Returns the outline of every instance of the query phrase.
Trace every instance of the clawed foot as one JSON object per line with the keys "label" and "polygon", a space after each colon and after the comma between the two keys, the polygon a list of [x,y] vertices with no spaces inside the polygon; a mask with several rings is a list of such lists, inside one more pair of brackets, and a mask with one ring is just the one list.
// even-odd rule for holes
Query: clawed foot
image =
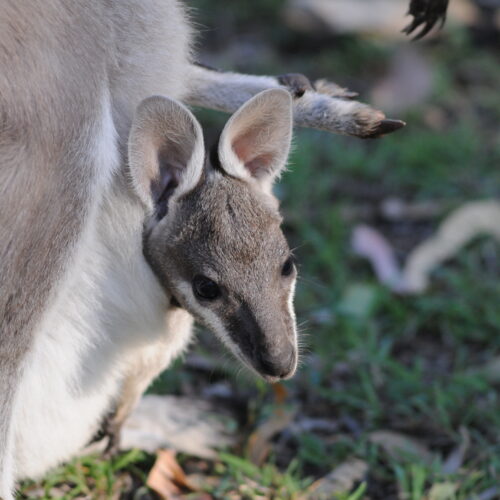
{"label": "clawed foot", "polygon": [[108,441],[107,445],[102,455],[107,460],[111,459],[115,457],[119,454],[120,448],[121,434],[121,430],[122,424],[116,425],[111,424],[111,427],[108,433],[107,432]]}
{"label": "clawed foot", "polygon": [[302,97],[306,91],[312,91],[332,97],[350,99],[356,98],[359,94],[342,87],[335,83],[325,79],[316,80],[313,84],[307,76],[299,73],[289,73],[277,77],[278,82],[289,90],[293,97],[298,98]]}
{"label": "clawed foot", "polygon": [[309,79],[309,78],[302,74],[298,73],[290,73],[288,74],[280,75],[276,77],[279,83],[284,86],[289,90],[293,97],[298,98],[302,97],[306,91],[315,91],[315,87]]}
{"label": "clawed foot", "polygon": [[[293,73],[278,76],[277,79],[280,84],[287,88],[295,99],[305,98],[306,91],[330,97],[334,100],[351,101],[346,103],[347,107],[343,106],[336,112],[344,123],[343,133],[362,138],[378,138],[403,128],[406,124],[400,120],[386,119],[384,113],[369,106],[352,100],[359,95],[325,79],[316,80],[313,84],[305,75]],[[311,117],[315,113],[320,117],[326,116],[331,112],[330,103],[323,101],[320,107],[316,110],[311,110]]]}
{"label": "clawed foot", "polygon": [[422,27],[421,31],[414,36],[414,40],[420,39],[430,32],[430,31],[439,21],[441,26],[442,27],[446,19],[446,14],[448,6],[449,0],[411,0],[408,14],[414,17],[412,22],[402,30],[404,34],[411,35],[417,28]]}
{"label": "clawed foot", "polygon": [[119,453],[121,433],[123,422],[117,420],[115,412],[111,412],[106,416],[101,425],[101,427],[89,444],[99,442],[106,438],[107,438],[107,443],[102,455],[106,460],[108,460],[114,457]]}
{"label": "clawed foot", "polygon": [[406,122],[399,120],[387,119],[383,113],[367,105],[358,102],[358,109],[353,111],[353,129],[350,134],[360,138],[367,139],[379,138],[383,136],[396,131],[406,126]]}
{"label": "clawed foot", "polygon": [[[355,121],[358,126],[358,129],[355,135],[362,138],[378,138],[390,133],[394,132],[404,127],[406,123],[400,120],[386,119],[382,112],[375,110],[369,106],[360,104],[360,109],[355,114]],[[335,83],[325,79],[321,79],[314,82],[314,87],[315,91],[321,94],[327,95],[333,98],[339,98],[351,100],[357,97],[358,93],[354,92],[342,87]]]}

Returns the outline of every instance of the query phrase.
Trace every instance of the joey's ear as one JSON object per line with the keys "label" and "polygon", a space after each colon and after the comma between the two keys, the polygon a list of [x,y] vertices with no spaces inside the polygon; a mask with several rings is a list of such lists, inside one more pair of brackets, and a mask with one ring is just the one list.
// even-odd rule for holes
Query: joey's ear
{"label": "joey's ear", "polygon": [[153,96],[142,101],[137,108],[129,136],[128,157],[131,175],[135,189],[142,200],[150,209],[154,209],[160,218],[166,213],[168,202],[171,196],[179,196],[193,189],[201,177],[205,155],[202,130],[197,120],[187,108],[179,102],[163,96]]}
{"label": "joey's ear", "polygon": [[285,167],[290,149],[293,123],[292,100],[289,92],[283,89],[270,89],[259,93],[243,105],[228,121],[222,133],[219,143],[218,150],[219,158],[222,168],[230,175],[244,179],[255,179],[264,190],[270,190],[273,182]]}

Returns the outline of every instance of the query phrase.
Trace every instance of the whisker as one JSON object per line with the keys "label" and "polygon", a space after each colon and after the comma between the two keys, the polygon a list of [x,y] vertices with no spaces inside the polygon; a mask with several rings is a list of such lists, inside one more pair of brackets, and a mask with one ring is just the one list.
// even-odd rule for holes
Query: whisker
{"label": "whisker", "polygon": [[328,289],[329,287],[322,281],[317,278],[316,278],[309,276],[304,276],[303,274],[299,274],[297,277],[297,281],[311,285],[312,285],[318,288],[324,289]]}
{"label": "whisker", "polygon": [[300,249],[304,247],[309,244],[311,243],[309,242],[303,242],[303,243],[291,249],[290,252],[293,254],[295,251]]}

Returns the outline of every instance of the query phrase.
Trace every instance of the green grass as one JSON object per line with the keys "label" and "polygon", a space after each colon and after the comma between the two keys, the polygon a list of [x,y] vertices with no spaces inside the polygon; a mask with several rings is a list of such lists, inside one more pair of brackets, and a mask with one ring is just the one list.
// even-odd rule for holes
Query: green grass
{"label": "green grass", "polygon": [[23,483],[19,497],[28,500],[50,500],[57,498],[68,500],[80,498],[88,498],[103,499],[118,498],[121,492],[124,492],[131,487],[132,483],[131,477],[143,484],[146,479],[146,473],[140,468],[150,461],[144,452],[137,450],[132,450],[111,460],[105,460],[97,456],[90,456],[77,459],[66,466],[52,471],[45,479],[42,484],[29,481]]}
{"label": "green grass", "polygon": [[[265,466],[255,467],[241,449],[222,454],[212,466],[212,473],[220,479],[217,486],[206,487],[216,498],[226,499],[244,483],[250,485],[240,498],[257,498],[273,490],[276,499],[294,499],[312,482],[354,455],[370,465],[367,480],[336,496],[340,499],[472,500],[481,493],[500,484],[500,397],[497,386],[479,369],[500,353],[500,247],[489,239],[480,239],[434,273],[430,290],[419,297],[398,297],[377,283],[369,266],[351,252],[349,240],[354,223],[373,223],[394,240],[400,257],[438,226],[438,217],[420,224],[383,222],[375,214],[379,202],[392,195],[411,201],[424,200],[438,201],[447,211],[469,200],[498,197],[500,190],[500,144],[498,140],[500,67],[496,55],[473,47],[464,31],[450,31],[447,41],[426,50],[436,69],[435,91],[426,104],[402,117],[410,123],[404,131],[377,141],[363,141],[311,131],[297,131],[291,165],[277,189],[285,216],[285,229],[300,261],[300,277],[295,304],[308,349],[300,373],[286,384],[291,402],[302,416],[327,418],[338,422],[338,432],[332,437],[311,431],[287,438],[288,456],[284,456],[278,444]],[[83,459],[51,474],[43,485],[25,484],[22,498],[52,498],[51,491],[63,484],[64,498],[112,498],[123,484],[123,473],[130,473],[140,485],[153,458],[133,452],[112,463],[93,458]],[[393,48],[378,43],[342,38],[338,47],[318,50],[314,57],[298,56],[289,64],[322,73],[365,75],[386,68]],[[370,432],[387,428],[419,439],[435,456],[431,464],[414,457],[392,457],[370,440]],[[237,380],[249,402],[249,422],[255,427],[274,409],[272,391],[260,382]],[[196,375],[182,370],[182,362],[155,383],[154,392],[182,392],[182,381],[196,381]],[[464,428],[471,439],[461,467],[449,473],[445,465],[446,459],[461,442]],[[432,129],[425,120],[428,109],[439,109],[447,119],[441,129]],[[224,122],[226,118],[218,113],[199,112],[206,129]],[[251,23],[256,10],[237,14],[237,23]],[[350,209],[362,206],[367,210],[347,217]],[[30,491],[43,491],[46,496],[30,497]],[[280,2],[265,4],[272,12]]]}

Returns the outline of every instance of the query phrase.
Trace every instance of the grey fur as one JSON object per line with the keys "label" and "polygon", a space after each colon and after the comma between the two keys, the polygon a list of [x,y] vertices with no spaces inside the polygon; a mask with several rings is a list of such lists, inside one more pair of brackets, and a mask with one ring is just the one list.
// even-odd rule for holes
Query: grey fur
{"label": "grey fur", "polygon": [[[23,362],[32,342],[34,327],[40,320],[45,307],[53,298],[54,287],[65,271],[89,212],[97,165],[91,154],[86,154],[93,146],[93,135],[98,134],[101,102],[106,80],[104,45],[110,40],[103,34],[109,31],[101,2],[90,1],[84,6],[69,7],[56,1],[38,2],[29,0],[20,5],[18,1],[2,0],[0,21],[0,226],[0,485],[7,466],[5,451],[10,449],[10,426],[17,381],[23,368]],[[85,46],[87,57],[82,60],[69,54],[79,51],[79,46]],[[82,87],[80,79],[86,79],[86,85]],[[47,21],[42,24],[38,22],[41,17]]]}
{"label": "grey fur", "polygon": [[[291,141],[292,100],[286,91],[275,89],[263,92],[250,100],[230,119],[221,136],[215,166],[206,157],[204,167],[200,170],[202,134],[196,119],[182,105],[166,98],[156,97],[145,100],[139,108],[132,127],[129,144],[130,168],[136,187],[146,204],[168,203],[168,208],[159,214],[156,206],[145,226],[144,251],[146,258],[168,293],[198,320],[214,331],[240,359],[256,372],[271,380],[290,377],[296,369],[297,349],[295,319],[291,305],[296,273],[294,266],[285,277],[281,271],[291,252],[280,228],[281,220],[276,199],[271,193],[271,183],[285,166]],[[214,301],[200,300],[193,291],[193,281],[198,275],[208,278],[218,285],[221,295]],[[164,178],[163,189],[167,197],[155,197],[156,186],[162,183]]]}
{"label": "grey fur", "polygon": [[[78,260],[78,249],[114,166],[111,160],[106,164],[100,145],[104,115],[114,120],[120,133],[119,142],[125,143],[134,109],[143,97],[161,91],[180,97],[183,85],[182,68],[186,67],[189,50],[189,31],[187,21],[165,34],[165,19],[185,20],[175,0],[118,3],[93,0],[83,2],[56,0],[0,0],[0,352],[0,496],[8,497],[13,467],[12,415],[18,381],[22,375],[24,361],[32,346],[34,332],[63,289],[66,279]],[[155,48],[145,56],[143,47]],[[163,50],[168,45],[178,47],[173,51]],[[149,26],[146,34],[141,26],[144,22]],[[160,60],[165,67],[156,68]],[[112,142],[108,147],[113,151],[115,146]]]}
{"label": "grey fur", "polygon": [[176,284],[191,282],[194,276],[201,274],[210,278],[222,288],[224,295],[213,304],[206,304],[221,320],[232,340],[256,371],[272,377],[290,376],[296,364],[296,358],[293,320],[289,314],[287,301],[293,276],[285,278],[281,276],[281,268],[291,252],[280,228],[281,216],[264,195],[251,189],[244,181],[216,172],[207,164],[202,180],[194,190],[182,197],[174,211],[149,234],[145,241],[145,252],[148,260],[163,284],[194,317],[204,323],[204,317],[190,307],[191,301]]}

